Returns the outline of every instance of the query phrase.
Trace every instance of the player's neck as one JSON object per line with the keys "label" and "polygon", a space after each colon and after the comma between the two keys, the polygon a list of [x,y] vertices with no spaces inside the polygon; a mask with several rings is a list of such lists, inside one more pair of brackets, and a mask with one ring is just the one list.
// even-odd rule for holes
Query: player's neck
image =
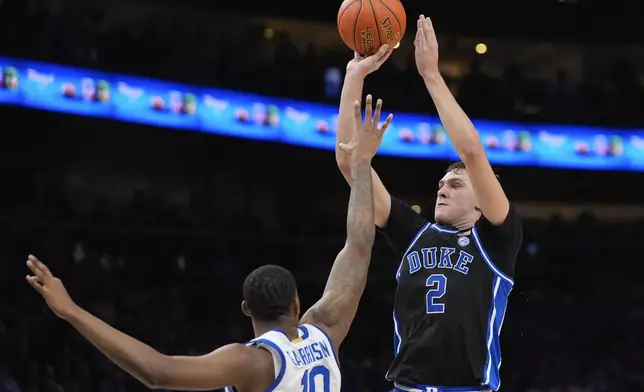
{"label": "player's neck", "polygon": [[475,214],[468,214],[468,216],[463,217],[463,219],[456,222],[454,222],[453,227],[460,232],[466,232],[470,230],[476,223],[481,216],[479,212],[478,214],[474,215]]}
{"label": "player's neck", "polygon": [[456,229],[460,231],[466,231],[471,229],[474,225],[476,221],[471,221],[473,222],[467,221],[463,221],[465,222],[455,224],[454,227]]}
{"label": "player's neck", "polygon": [[274,330],[280,330],[284,332],[291,340],[293,340],[299,337],[298,328],[298,324],[292,318],[283,317],[277,320],[269,322],[259,321],[253,320],[253,326],[255,337],[259,337],[267,332]]}
{"label": "player's neck", "polygon": [[437,222],[437,225],[445,229],[452,230],[456,230],[460,232],[465,232],[469,231],[473,227],[476,222],[477,221],[471,221],[467,221],[457,222],[449,224],[447,223]]}

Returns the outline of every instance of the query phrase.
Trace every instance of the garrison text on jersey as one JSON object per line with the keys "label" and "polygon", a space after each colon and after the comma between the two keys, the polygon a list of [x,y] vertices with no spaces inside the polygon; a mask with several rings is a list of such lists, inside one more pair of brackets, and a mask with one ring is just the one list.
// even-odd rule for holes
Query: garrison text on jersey
{"label": "garrison text on jersey", "polygon": [[[327,334],[316,326],[305,324],[298,328],[300,338],[291,341],[283,331],[279,330],[270,331],[257,338],[250,341],[247,345],[260,347],[272,353],[275,369],[275,380],[266,392],[340,392],[341,376],[338,362],[334,352],[332,343]],[[225,392],[237,392],[235,387],[228,387]]]}
{"label": "garrison text on jersey", "polygon": [[398,283],[394,304],[394,358],[386,377],[403,388],[425,386],[486,388],[496,390],[500,387],[499,369],[501,364],[499,336],[503,322],[509,294],[514,284],[513,279],[516,256],[522,240],[521,221],[511,205],[506,222],[496,227],[482,217],[471,230],[462,231],[430,223],[401,201],[392,198],[391,214],[384,233],[400,261],[396,276]]}

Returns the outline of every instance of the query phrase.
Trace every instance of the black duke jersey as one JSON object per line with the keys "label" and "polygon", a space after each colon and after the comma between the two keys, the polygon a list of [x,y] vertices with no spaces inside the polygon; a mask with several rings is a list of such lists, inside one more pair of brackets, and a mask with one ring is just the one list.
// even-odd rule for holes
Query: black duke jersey
{"label": "black duke jersey", "polygon": [[496,391],[500,386],[499,371],[501,363],[499,336],[505,313],[509,294],[512,288],[516,258],[522,239],[522,229],[520,219],[512,206],[504,223],[496,227],[482,217],[471,230],[462,231],[430,223],[401,201],[392,197],[390,216],[384,233],[395,252],[401,258],[396,277],[398,284],[394,305],[394,343],[395,357],[387,374],[388,379],[403,387],[426,385],[445,387],[485,387]]}

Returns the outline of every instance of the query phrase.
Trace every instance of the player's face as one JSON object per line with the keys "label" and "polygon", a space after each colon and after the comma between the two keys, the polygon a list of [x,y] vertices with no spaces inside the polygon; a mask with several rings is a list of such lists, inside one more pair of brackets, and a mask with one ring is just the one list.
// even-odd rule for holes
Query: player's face
{"label": "player's face", "polygon": [[437,223],[445,225],[457,225],[467,220],[469,216],[478,212],[476,210],[478,203],[467,173],[464,169],[457,172],[453,171],[448,172],[439,182],[435,210],[435,219]]}

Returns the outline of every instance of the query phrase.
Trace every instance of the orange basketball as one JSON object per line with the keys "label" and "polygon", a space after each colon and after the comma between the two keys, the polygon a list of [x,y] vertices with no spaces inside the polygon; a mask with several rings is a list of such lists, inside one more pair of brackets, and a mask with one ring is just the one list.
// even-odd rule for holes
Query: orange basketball
{"label": "orange basketball", "polygon": [[363,55],[370,55],[374,53],[384,44],[394,46],[402,40],[406,27],[406,16],[404,8],[399,0],[344,0],[339,10],[337,18],[337,24],[340,35],[345,44],[355,51]]}

